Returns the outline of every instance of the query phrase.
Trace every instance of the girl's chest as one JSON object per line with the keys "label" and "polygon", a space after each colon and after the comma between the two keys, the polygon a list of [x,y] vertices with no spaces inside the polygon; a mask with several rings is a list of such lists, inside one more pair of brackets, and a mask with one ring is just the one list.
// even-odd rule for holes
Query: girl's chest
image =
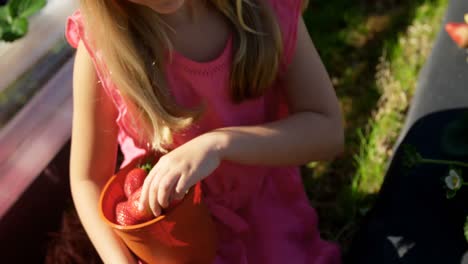
{"label": "girl's chest", "polygon": [[267,96],[263,96],[259,98],[245,101],[241,103],[234,103],[230,98],[230,94],[229,79],[230,73],[227,68],[211,69],[205,73],[201,72],[190,72],[189,69],[180,69],[176,72],[167,78],[171,93],[177,104],[183,107],[193,109],[199,107],[203,108],[201,116],[190,128],[179,135],[179,141],[182,143],[199,135],[215,129],[223,127],[256,125],[261,124],[266,122],[272,105]]}
{"label": "girl's chest", "polygon": [[247,100],[240,103],[235,103],[231,100],[230,75],[230,67],[210,68],[205,72],[191,72],[187,69],[188,72],[179,72],[168,78],[171,93],[175,100],[180,106],[191,109],[199,107],[203,108],[202,120],[209,121],[209,125],[218,126],[253,125],[264,121],[266,104],[268,99],[264,96],[254,99]]}

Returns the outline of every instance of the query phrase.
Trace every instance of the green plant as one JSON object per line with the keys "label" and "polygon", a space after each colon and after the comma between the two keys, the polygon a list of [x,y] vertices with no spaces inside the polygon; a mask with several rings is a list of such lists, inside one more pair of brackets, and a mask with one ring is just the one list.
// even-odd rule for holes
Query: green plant
{"label": "green plant", "polygon": [[5,5],[0,8],[0,40],[11,42],[23,37],[28,31],[28,18],[46,5],[46,0],[11,0]]}
{"label": "green plant", "polygon": [[367,210],[372,208],[383,181],[387,166],[393,154],[393,147],[403,126],[407,110],[415,89],[419,72],[432,48],[433,41],[438,32],[449,0],[375,1],[360,0],[356,1],[328,0],[326,1],[311,1],[304,18],[312,38],[332,80],[341,104],[345,122],[346,136],[346,149],[343,155],[332,162],[313,163],[303,167],[305,187],[313,205],[317,210],[320,217],[321,233],[324,238],[339,242],[345,256]]}

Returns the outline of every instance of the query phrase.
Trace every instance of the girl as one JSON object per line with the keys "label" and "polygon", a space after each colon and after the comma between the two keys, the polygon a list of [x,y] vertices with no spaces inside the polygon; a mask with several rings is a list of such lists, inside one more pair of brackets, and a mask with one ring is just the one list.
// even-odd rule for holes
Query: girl
{"label": "girl", "polygon": [[320,240],[315,210],[309,206],[297,166],[313,160],[329,160],[342,151],[343,139],[342,119],[334,90],[301,18],[301,10],[306,4],[300,0],[90,0],[81,0],[81,9],[69,18],[66,35],[71,45],[77,48],[74,75],[74,109],[70,171],[73,199],[86,232],[105,263],[135,263],[132,255],[110,229],[99,219],[97,206],[99,193],[108,176],[114,173],[118,142],[125,156],[123,167],[135,157],[150,151],[156,151],[164,155],[150,172],[143,186],[141,206],[149,206],[156,216],[174,199],[180,199],[191,186],[201,181],[206,203],[215,222],[220,240],[215,263],[339,263],[339,252],[336,246]]}

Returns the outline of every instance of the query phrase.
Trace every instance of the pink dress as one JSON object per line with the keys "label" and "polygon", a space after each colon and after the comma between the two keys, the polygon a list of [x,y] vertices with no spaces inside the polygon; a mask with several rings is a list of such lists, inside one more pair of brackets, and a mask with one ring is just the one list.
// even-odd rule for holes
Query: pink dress
{"label": "pink dress", "polygon": [[[337,245],[323,241],[320,237],[316,212],[310,205],[304,190],[298,167],[280,167],[248,166],[223,161],[216,171],[202,182],[202,187],[206,195],[205,200],[216,224],[220,238],[220,242],[215,263],[224,264],[254,264],[315,263],[319,264],[340,263],[340,252]],[[240,104],[234,104],[229,100],[228,86],[232,57],[232,39],[229,39],[221,55],[214,60],[205,63],[195,62],[175,52],[172,62],[167,64],[167,77],[170,90],[178,103],[185,106],[195,106],[203,99],[207,107],[202,118],[187,131],[174,135],[175,145],[180,145],[201,134],[220,127],[255,125],[273,121],[288,116],[288,109],[283,92],[285,87],[280,78],[268,93],[257,99],[244,102]],[[135,141],[135,133],[127,120],[129,113],[119,93],[104,70],[96,67],[97,72],[104,89],[114,102],[119,111],[119,115],[116,121],[120,129],[118,140],[125,157],[124,166],[135,157],[145,153],[145,144]],[[268,0],[277,16],[282,30],[285,51],[280,74],[284,73],[287,66],[291,62],[296,42],[297,29],[301,8],[301,0]],[[101,59],[99,51],[94,51],[88,42],[80,12],[76,11],[68,20],[66,36],[72,46],[77,47],[79,40],[83,41],[95,63]]]}

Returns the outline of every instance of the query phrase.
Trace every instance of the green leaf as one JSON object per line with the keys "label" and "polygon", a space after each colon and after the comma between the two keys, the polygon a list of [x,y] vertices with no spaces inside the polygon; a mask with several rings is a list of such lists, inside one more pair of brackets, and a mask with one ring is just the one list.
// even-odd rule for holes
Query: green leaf
{"label": "green leaf", "polygon": [[9,29],[11,27],[8,22],[1,20],[0,21],[0,41],[2,38],[3,33]]}
{"label": "green leaf", "polygon": [[11,28],[11,24],[6,21],[0,20],[0,41],[2,40],[7,41],[11,41],[15,39],[16,39],[13,35],[12,37]]}
{"label": "green leaf", "polygon": [[17,34],[22,37],[23,36],[27,33],[28,29],[28,20],[25,18],[18,18],[14,20],[11,26],[11,31],[16,34]]}
{"label": "green leaf", "polygon": [[23,10],[21,10],[20,17],[25,17],[23,18],[29,17],[43,8],[46,4],[46,0],[34,0],[32,5]]}
{"label": "green leaf", "polygon": [[1,26],[3,33],[2,31],[1,39],[8,42],[12,42],[22,37],[27,33],[28,29],[28,22],[26,18],[16,18],[11,25],[5,22],[0,22],[0,28]]}
{"label": "green leaf", "polygon": [[12,42],[22,37],[22,35],[20,35],[11,31],[11,28],[3,32],[2,39],[3,40],[7,42]]}
{"label": "green leaf", "polygon": [[9,5],[5,5],[5,6],[0,7],[0,22],[4,22],[11,23],[13,19],[12,17],[11,10]]}
{"label": "green leaf", "polygon": [[9,0],[11,1],[7,4],[11,6],[11,10],[14,16],[20,18],[26,18],[32,15],[38,11],[46,5],[46,0]]}
{"label": "green leaf", "polygon": [[27,18],[35,13],[45,6],[47,2],[46,0],[11,0],[4,6],[0,7],[0,39],[5,41],[10,42],[14,41],[24,36],[28,31],[28,22]]}

